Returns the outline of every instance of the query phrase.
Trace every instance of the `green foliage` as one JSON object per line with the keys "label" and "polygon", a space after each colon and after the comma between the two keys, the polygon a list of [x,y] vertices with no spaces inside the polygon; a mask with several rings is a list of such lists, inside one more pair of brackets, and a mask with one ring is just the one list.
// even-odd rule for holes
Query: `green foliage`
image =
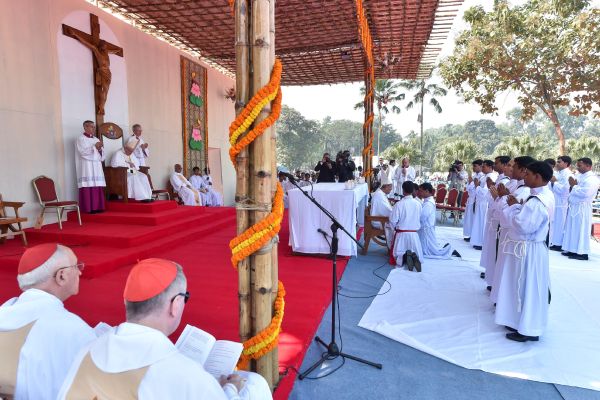
{"label": "green foliage", "polygon": [[593,162],[597,162],[600,158],[600,137],[583,136],[576,139],[571,139],[567,141],[567,147],[568,153],[572,158],[574,160],[585,157],[591,158]]}
{"label": "green foliage", "polygon": [[519,136],[513,136],[505,139],[495,147],[493,154],[496,155],[504,155],[512,157],[515,157],[523,155],[527,155],[537,159],[553,158],[557,156],[553,150],[553,149],[546,145],[546,144],[540,136],[534,136],[523,135]]}
{"label": "green foliage", "polygon": [[401,160],[406,157],[407,157],[414,163],[417,158],[418,160],[419,153],[418,148],[406,143],[397,143],[386,148],[386,150],[380,156],[387,160],[392,159],[396,159],[399,166]]}
{"label": "green foliage", "polygon": [[481,150],[477,143],[470,139],[466,138],[459,138],[443,144],[435,153],[433,167],[434,171],[446,171],[453,162],[458,159],[464,162],[467,167],[468,165],[481,154]]}

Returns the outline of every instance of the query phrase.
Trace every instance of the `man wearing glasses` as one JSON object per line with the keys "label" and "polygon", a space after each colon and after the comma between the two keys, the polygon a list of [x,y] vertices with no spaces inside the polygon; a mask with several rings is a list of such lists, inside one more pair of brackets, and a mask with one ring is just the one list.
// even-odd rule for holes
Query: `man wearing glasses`
{"label": "man wearing glasses", "polygon": [[141,399],[195,399],[225,400],[230,399],[271,399],[271,394],[266,381],[256,374],[245,374],[244,379],[239,374],[233,374],[219,382],[200,365],[180,352],[168,338],[179,326],[183,312],[190,296],[187,290],[187,282],[181,266],[171,261],[156,258],[139,261],[131,270],[126,283],[124,294],[127,321],[119,325],[100,337],[80,353],[70,370],[57,399],[85,399],[102,398],[121,399],[134,397]]}
{"label": "man wearing glasses", "polygon": [[15,399],[55,399],[66,376],[69,368],[79,352],[95,338],[93,330],[81,319],[64,308],[63,302],[70,297],[77,294],[79,290],[79,278],[84,266],[68,247],[54,243],[35,246],[26,250],[20,260],[17,279],[19,286],[23,292],[20,296],[9,300],[0,307],[0,398],[14,396]]}

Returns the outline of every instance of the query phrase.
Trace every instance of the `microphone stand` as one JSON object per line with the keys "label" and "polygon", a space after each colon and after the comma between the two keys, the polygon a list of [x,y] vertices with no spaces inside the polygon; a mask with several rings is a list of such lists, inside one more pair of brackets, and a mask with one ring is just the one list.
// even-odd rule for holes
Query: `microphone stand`
{"label": "microphone stand", "polygon": [[[323,207],[315,198],[302,189],[295,180],[288,178],[292,184],[293,184],[314,204],[330,219],[332,223],[331,227],[332,237],[330,248],[330,255],[332,259],[332,293],[331,338],[328,344],[316,335],[315,341],[326,348],[327,352],[323,353],[319,360],[303,372],[298,375],[299,380],[303,380],[307,376],[324,362],[328,360],[332,360],[338,357],[347,358],[365,364],[372,366],[378,369],[382,369],[382,364],[376,363],[342,352],[336,342],[336,308],[338,291],[337,270],[337,262],[338,240],[337,232],[339,228],[362,249],[363,247],[356,239],[356,238],[347,231],[328,210]],[[318,231],[327,240],[327,233],[319,228]]]}

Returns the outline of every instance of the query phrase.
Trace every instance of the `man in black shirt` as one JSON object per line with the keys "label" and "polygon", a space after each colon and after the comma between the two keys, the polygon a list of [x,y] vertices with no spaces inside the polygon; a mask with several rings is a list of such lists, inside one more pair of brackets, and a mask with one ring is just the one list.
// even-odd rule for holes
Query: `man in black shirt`
{"label": "man in black shirt", "polygon": [[337,174],[337,170],[336,165],[332,162],[330,158],[329,153],[325,153],[322,160],[315,166],[314,170],[320,172],[317,179],[317,183],[326,182],[335,182],[335,175]]}
{"label": "man in black shirt", "polygon": [[356,168],[354,161],[350,157],[350,152],[346,149],[341,155],[341,156],[337,158],[336,162],[338,170],[338,178],[339,176],[338,182],[342,183],[354,179],[354,172]]}

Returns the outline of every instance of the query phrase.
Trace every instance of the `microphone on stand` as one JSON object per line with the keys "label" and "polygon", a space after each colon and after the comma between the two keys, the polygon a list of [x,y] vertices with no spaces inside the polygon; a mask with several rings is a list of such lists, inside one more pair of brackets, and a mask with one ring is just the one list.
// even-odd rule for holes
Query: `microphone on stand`
{"label": "microphone on stand", "polygon": [[296,178],[294,177],[295,176],[289,173],[281,172],[279,174],[286,176],[291,182],[296,182]]}

